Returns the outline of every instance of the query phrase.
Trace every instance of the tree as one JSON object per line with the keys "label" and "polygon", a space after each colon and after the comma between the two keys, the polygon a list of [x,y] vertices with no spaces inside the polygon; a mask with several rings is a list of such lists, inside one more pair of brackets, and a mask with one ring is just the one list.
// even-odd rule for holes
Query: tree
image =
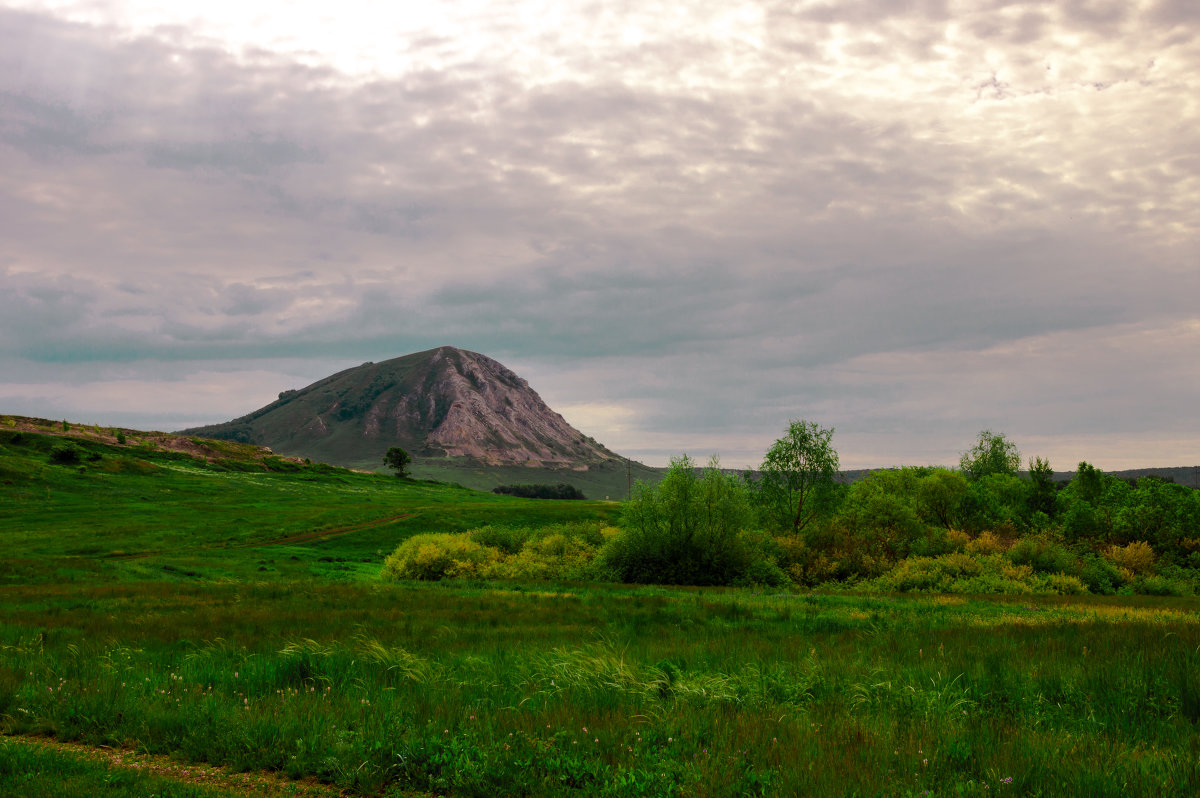
{"label": "tree", "polygon": [[411,457],[407,451],[400,447],[391,447],[387,451],[383,459],[384,464],[395,471],[395,475],[399,478],[404,478],[408,476],[408,470],[411,463]]}
{"label": "tree", "polygon": [[838,456],[831,444],[834,428],[821,428],[815,423],[799,420],[792,420],[783,438],[778,439],[767,452],[760,467],[761,473],[756,486],[758,499],[769,521],[776,527],[797,534],[823,509],[834,490],[839,464]]}
{"label": "tree", "polygon": [[979,433],[976,445],[970,450],[962,455],[960,461],[960,468],[970,479],[977,480],[985,476],[993,474],[1016,475],[1021,465],[1021,457],[1016,445],[1008,441],[1003,433],[995,433],[985,429]]}
{"label": "tree", "polygon": [[968,491],[968,483],[961,473],[938,467],[922,478],[917,489],[918,497],[927,513],[948,530],[954,528],[962,502]]}
{"label": "tree", "polygon": [[1028,500],[1030,510],[1034,513],[1041,512],[1050,518],[1055,514],[1057,503],[1056,495],[1057,491],[1053,478],[1053,470],[1049,462],[1042,458],[1038,457],[1029,459],[1029,475],[1033,488]]}
{"label": "tree", "polygon": [[656,485],[636,484],[633,497],[623,508],[621,533],[608,544],[604,556],[606,564],[622,581],[634,583],[712,585],[730,584],[744,577],[755,559],[741,534],[751,513],[746,488],[741,480],[722,471],[715,456],[698,477],[695,462],[684,456],[672,459],[667,476]]}

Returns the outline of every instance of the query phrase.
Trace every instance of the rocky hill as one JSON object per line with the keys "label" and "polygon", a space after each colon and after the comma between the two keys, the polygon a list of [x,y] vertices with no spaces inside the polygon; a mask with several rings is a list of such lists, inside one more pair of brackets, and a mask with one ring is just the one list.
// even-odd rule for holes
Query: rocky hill
{"label": "rocky hill", "polygon": [[526,381],[495,360],[480,354],[446,346],[377,363],[367,363],[330,376],[302,389],[283,391],[276,402],[230,422],[185,430],[186,434],[247,442],[267,446],[277,452],[345,465],[380,464],[383,453],[391,446],[401,446],[418,458],[455,460],[489,467],[516,466],[584,471],[595,466],[611,466],[624,460],[577,430],[547,406]]}

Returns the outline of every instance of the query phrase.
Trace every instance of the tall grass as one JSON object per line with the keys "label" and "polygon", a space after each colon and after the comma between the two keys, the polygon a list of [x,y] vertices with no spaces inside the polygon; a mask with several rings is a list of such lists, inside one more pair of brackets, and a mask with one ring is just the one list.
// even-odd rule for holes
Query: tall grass
{"label": "tall grass", "polygon": [[998,794],[1158,795],[1187,793],[1200,785],[1195,756],[1200,657],[1197,607],[1188,600],[1048,599],[1005,601],[758,595],[734,591],[555,587],[508,589],[485,583],[403,586],[238,584],[183,588],[153,583],[113,588],[6,590],[0,656],[0,712],[6,733],[43,734],[320,779],[364,795],[408,788],[465,795],[601,795]]}

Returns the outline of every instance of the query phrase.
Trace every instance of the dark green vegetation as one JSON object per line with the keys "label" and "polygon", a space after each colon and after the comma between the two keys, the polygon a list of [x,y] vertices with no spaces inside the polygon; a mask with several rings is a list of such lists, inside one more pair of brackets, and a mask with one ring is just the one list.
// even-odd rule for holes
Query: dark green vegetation
{"label": "dark green vegetation", "polygon": [[[163,448],[126,429],[127,445],[78,438],[76,464],[50,462],[62,438],[0,427],[0,530],[7,554],[0,572],[0,723],[5,734],[44,735],[289,776],[314,776],[357,794],[716,796],[767,795],[1017,795],[1149,796],[1195,794],[1200,788],[1200,602],[1192,598],[1137,596],[852,596],[755,589],[631,587],[558,582],[380,582],[381,555],[415,533],[478,530],[497,548],[560,537],[614,534],[615,504],[525,500],[296,462],[233,446],[203,460]],[[61,794],[95,794],[106,775],[92,767],[34,761],[40,753],[0,746],[0,789],[22,795],[22,775],[62,767]],[[205,795],[186,786],[154,783],[113,794]]]}
{"label": "dark green vegetation", "polygon": [[564,483],[552,484],[554,485],[537,484],[500,485],[492,489],[492,493],[529,498],[568,500],[581,500],[586,498],[582,491],[572,485]]}
{"label": "dark green vegetation", "polygon": [[411,464],[411,457],[407,451],[400,447],[390,447],[385,454],[383,458],[384,465],[391,469],[398,478],[405,478],[410,476],[409,471]]}
{"label": "dark green vegetation", "polygon": [[968,594],[1111,594],[1194,595],[1200,587],[1200,492],[1150,476],[1131,482],[1111,477],[1082,462],[1070,483],[1056,483],[1048,462],[1034,458],[1027,476],[1018,475],[1019,453],[1003,436],[984,431],[977,446],[963,456],[962,471],[928,467],[876,471],[848,484],[835,480],[836,454],[831,448],[832,431],[796,421],[765,458],[761,471],[740,477],[720,469],[715,459],[702,473],[688,457],[676,458],[661,483],[639,483],[611,535],[553,530],[524,532],[515,545],[499,545],[487,529],[461,536],[416,536],[398,547],[384,575],[400,578],[521,578],[533,575],[645,584],[795,586],[877,592],[923,591]]}
{"label": "dark green vegetation", "polygon": [[520,466],[489,466],[465,461],[418,459],[411,470],[417,478],[457,483],[473,489],[488,491],[505,484],[555,484],[566,481],[589,497],[617,501],[629,498],[633,487],[638,480],[653,484],[663,478],[665,469],[646,466],[640,463],[623,461],[590,465],[586,471],[565,471],[561,469],[545,469]]}

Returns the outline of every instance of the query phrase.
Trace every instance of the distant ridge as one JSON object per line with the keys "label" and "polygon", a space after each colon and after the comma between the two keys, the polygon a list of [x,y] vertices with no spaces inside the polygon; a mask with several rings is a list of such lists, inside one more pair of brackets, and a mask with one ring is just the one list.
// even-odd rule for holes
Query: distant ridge
{"label": "distant ridge", "polygon": [[368,363],[331,375],[304,388],[281,392],[277,401],[244,416],[225,423],[183,430],[183,434],[241,441],[266,446],[279,453],[310,458],[341,465],[378,464],[390,446],[401,446],[416,457],[448,459],[488,466],[520,466],[585,471],[596,465],[612,465],[624,459],[569,425],[562,416],[550,409],[524,379],[490,357],[449,346],[445,346],[377,363]]}

